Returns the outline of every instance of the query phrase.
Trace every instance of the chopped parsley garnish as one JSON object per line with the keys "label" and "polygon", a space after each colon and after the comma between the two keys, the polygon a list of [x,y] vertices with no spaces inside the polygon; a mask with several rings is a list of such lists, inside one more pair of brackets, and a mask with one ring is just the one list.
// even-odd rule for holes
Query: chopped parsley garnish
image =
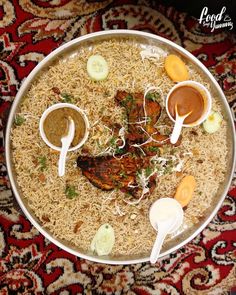
{"label": "chopped parsley garnish", "polygon": [[116,137],[112,137],[109,142],[111,145],[111,146],[115,146],[117,138]]}
{"label": "chopped parsley garnish", "polygon": [[125,195],[125,197],[129,198],[128,199],[132,198],[132,194],[128,192],[126,192]]}
{"label": "chopped parsley garnish", "polygon": [[151,146],[148,148],[150,152],[158,152],[159,150],[159,148],[155,146]]}
{"label": "chopped parsley garnish", "polygon": [[164,174],[167,174],[171,172],[172,170],[172,166],[167,166],[164,171]]}
{"label": "chopped parsley garnish", "polygon": [[127,178],[127,175],[125,171],[121,171],[119,175],[123,178]]}
{"label": "chopped parsley garnish", "polygon": [[148,166],[145,170],[145,173],[146,177],[149,177],[153,171],[152,172],[152,168]]}
{"label": "chopped parsley garnish", "polygon": [[133,96],[130,94],[128,94],[125,98],[125,99],[121,101],[121,104],[125,107],[127,107],[130,102],[129,108],[130,107],[131,109],[134,101],[134,100]]}
{"label": "chopped parsley garnish", "polygon": [[133,101],[133,96],[130,94],[129,93],[126,97],[126,101]]}
{"label": "chopped parsley garnish", "polygon": [[76,197],[77,195],[78,197],[78,193],[76,191],[75,186],[69,185],[67,185],[65,190],[65,194],[67,198],[72,199]]}
{"label": "chopped parsley garnish", "polygon": [[174,163],[171,159],[167,164],[164,170],[164,174],[166,174],[171,173],[174,166]]}
{"label": "chopped parsley garnish", "polygon": [[142,173],[140,169],[136,171],[136,177],[139,178],[140,177]]}
{"label": "chopped parsley garnish", "polygon": [[151,117],[147,116],[146,118],[146,122],[149,123],[151,123],[152,119]]}
{"label": "chopped parsley garnish", "polygon": [[23,116],[17,115],[16,114],[15,119],[14,121],[15,125],[20,126],[25,122],[25,118]]}
{"label": "chopped parsley garnish", "polygon": [[61,95],[63,102],[70,103],[74,102],[73,101],[73,96],[69,94],[65,93],[61,93]]}
{"label": "chopped parsley garnish", "polygon": [[136,153],[131,153],[131,156],[133,159],[137,158],[137,157]]}
{"label": "chopped parsley garnish", "polygon": [[118,147],[115,149],[115,154],[122,154],[123,153],[123,149],[122,149]]}
{"label": "chopped parsley garnish", "polygon": [[43,171],[47,168],[47,166],[46,159],[47,161],[46,156],[41,156],[38,158],[38,162],[40,166],[40,170]]}
{"label": "chopped parsley garnish", "polygon": [[146,98],[153,101],[157,101],[160,97],[160,94],[158,92],[154,92],[154,93],[149,92],[148,94],[147,92]]}

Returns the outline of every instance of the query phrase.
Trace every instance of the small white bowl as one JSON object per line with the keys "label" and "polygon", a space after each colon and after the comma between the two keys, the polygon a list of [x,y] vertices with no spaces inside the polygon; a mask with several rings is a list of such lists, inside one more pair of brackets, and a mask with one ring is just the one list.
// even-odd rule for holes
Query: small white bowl
{"label": "small white bowl", "polygon": [[186,81],[180,82],[173,87],[171,89],[167,96],[166,101],[166,110],[169,117],[174,123],[175,121],[175,120],[171,115],[169,112],[168,105],[168,101],[170,96],[175,89],[180,87],[183,86],[191,86],[200,91],[201,94],[203,94],[204,102],[204,111],[200,118],[196,121],[192,123],[187,124],[183,124],[184,127],[192,127],[200,125],[200,124],[204,122],[209,115],[211,110],[212,104],[212,99],[210,94],[206,87],[199,83],[195,81],[188,80]]}
{"label": "small white bowl", "polygon": [[40,134],[44,142],[51,148],[58,151],[61,151],[61,147],[56,146],[54,145],[48,140],[44,131],[43,124],[47,116],[53,111],[57,109],[64,108],[70,108],[75,110],[83,117],[85,125],[85,133],[83,138],[76,146],[69,148],[68,152],[69,151],[73,151],[81,147],[86,141],[88,137],[89,133],[89,122],[87,117],[84,111],[75,105],[74,104],[66,103],[58,103],[51,106],[45,110],[40,119],[40,120],[39,126]]}

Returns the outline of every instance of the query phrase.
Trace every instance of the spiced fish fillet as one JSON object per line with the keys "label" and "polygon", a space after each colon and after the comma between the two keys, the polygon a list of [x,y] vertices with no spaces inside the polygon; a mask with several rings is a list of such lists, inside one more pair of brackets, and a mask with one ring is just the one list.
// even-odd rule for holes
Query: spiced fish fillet
{"label": "spiced fish fillet", "polygon": [[169,139],[167,135],[162,135],[158,132],[154,126],[160,117],[162,108],[158,102],[148,98],[144,99],[143,93],[130,93],[123,91],[117,91],[115,99],[119,104],[125,108],[127,115],[128,127],[128,131],[127,138],[130,144],[135,143],[144,143],[152,136],[156,140],[152,142],[152,146],[160,146],[166,143],[169,143]]}
{"label": "spiced fish fillet", "polygon": [[[129,193],[137,198],[140,194],[141,187],[137,184],[137,172],[142,169],[146,169],[150,164],[150,157],[133,157],[129,155],[126,155],[121,158],[118,158],[111,156],[89,157],[85,156],[78,157],[77,164],[81,169],[83,175],[87,177],[90,182],[97,187],[103,190],[112,190],[117,188],[124,192]],[[151,194],[156,185],[155,180],[155,176],[149,178],[148,187]]]}

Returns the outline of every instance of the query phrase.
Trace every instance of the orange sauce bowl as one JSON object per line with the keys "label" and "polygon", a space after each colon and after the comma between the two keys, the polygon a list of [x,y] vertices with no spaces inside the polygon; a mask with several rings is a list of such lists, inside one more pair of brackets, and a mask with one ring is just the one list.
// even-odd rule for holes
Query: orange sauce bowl
{"label": "orange sauce bowl", "polygon": [[192,127],[202,124],[209,115],[211,110],[212,104],[212,98],[209,91],[206,88],[206,87],[199,83],[194,81],[189,80],[187,81],[180,82],[173,87],[168,94],[166,100],[166,110],[168,115],[173,122],[175,122],[175,107],[177,104],[178,114],[182,116],[190,112],[191,112],[189,116],[184,120],[183,127]]}

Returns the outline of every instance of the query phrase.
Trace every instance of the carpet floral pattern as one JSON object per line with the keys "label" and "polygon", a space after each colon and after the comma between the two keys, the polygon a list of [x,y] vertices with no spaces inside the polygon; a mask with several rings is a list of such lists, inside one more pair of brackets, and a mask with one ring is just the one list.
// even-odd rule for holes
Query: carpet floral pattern
{"label": "carpet floral pattern", "polygon": [[210,224],[192,241],[177,251],[161,259],[154,266],[147,263],[125,266],[113,266],[94,263],[76,257],[60,249],[46,239],[33,227],[20,210],[14,199],[8,179],[4,157],[4,131],[11,104],[23,80],[43,58],[60,45],[82,35],[97,31],[112,29],[132,29],[151,32],[169,39],[182,46],[195,55],[212,73],[222,88],[227,98],[235,120],[236,106],[236,53],[235,36],[227,29],[211,33],[207,28],[201,26],[196,19],[171,7],[165,7],[156,1],[142,0],[137,1],[125,0],[86,1],[82,0],[0,0],[0,294],[127,294],[166,294],[177,295],[181,294],[216,295],[230,294],[230,290],[236,290],[236,182],[234,178],[229,192],[221,208]]}

